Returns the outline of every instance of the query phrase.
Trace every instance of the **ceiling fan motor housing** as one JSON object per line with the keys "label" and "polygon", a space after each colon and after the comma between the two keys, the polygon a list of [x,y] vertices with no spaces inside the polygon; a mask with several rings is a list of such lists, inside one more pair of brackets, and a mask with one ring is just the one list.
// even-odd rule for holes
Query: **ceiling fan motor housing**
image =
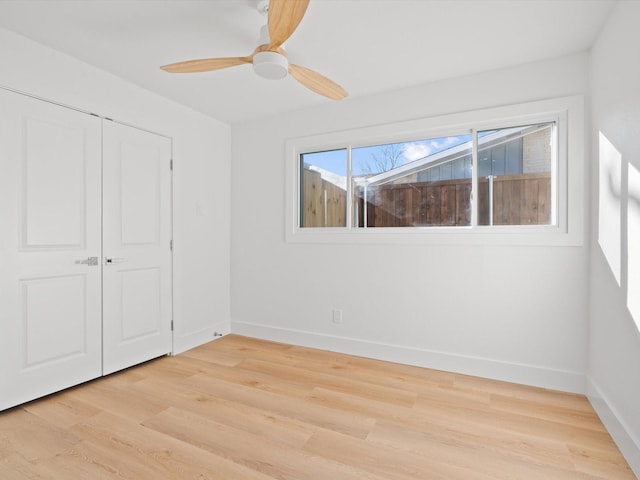
{"label": "ceiling fan motor housing", "polygon": [[271,51],[264,51],[256,53],[253,57],[253,67],[255,72],[263,78],[276,80],[281,79],[287,76],[289,63],[286,57],[279,53]]}

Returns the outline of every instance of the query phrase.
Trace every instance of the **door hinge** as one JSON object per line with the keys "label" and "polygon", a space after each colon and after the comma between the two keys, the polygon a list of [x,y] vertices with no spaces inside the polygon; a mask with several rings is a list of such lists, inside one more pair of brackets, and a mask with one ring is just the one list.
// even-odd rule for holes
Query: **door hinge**
{"label": "door hinge", "polygon": [[171,331],[174,331],[174,322],[175,321],[171,320]]}
{"label": "door hinge", "polygon": [[173,251],[173,241],[171,238],[170,243],[170,251]]}
{"label": "door hinge", "polygon": [[173,171],[173,159],[170,159],[170,170]]}

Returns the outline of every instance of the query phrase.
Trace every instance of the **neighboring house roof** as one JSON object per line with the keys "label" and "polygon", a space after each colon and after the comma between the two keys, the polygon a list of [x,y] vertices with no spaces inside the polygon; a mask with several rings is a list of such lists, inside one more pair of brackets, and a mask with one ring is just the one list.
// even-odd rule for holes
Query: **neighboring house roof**
{"label": "neighboring house roof", "polygon": [[[472,140],[424,157],[384,172],[374,175],[353,178],[357,185],[379,185],[393,181],[403,177],[447,163],[451,162],[460,158],[470,155],[472,146]],[[532,125],[502,129],[493,132],[479,137],[478,139],[480,151],[488,149],[538,131],[548,127],[549,124],[541,124],[539,125]]]}

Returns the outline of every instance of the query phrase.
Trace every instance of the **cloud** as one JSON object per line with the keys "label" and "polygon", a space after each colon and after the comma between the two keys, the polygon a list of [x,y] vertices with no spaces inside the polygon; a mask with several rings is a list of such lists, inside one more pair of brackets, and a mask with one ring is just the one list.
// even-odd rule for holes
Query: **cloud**
{"label": "cloud", "polygon": [[406,162],[411,162],[418,159],[423,158],[431,154],[432,149],[426,144],[422,143],[409,143],[403,145],[402,150],[403,155]]}
{"label": "cloud", "polygon": [[429,141],[430,144],[434,151],[439,151],[450,147],[459,143],[461,139],[458,137],[444,137],[446,138],[437,139]]}
{"label": "cloud", "polygon": [[411,162],[426,157],[455,145],[461,142],[460,137],[444,137],[431,140],[427,140],[419,142],[415,142],[407,143],[402,146],[402,151],[405,162]]}

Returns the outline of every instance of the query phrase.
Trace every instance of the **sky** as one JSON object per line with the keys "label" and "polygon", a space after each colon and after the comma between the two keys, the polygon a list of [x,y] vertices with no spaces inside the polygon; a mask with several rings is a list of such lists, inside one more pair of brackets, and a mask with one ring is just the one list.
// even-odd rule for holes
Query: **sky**
{"label": "sky", "polygon": [[[384,158],[384,151],[394,151],[398,156],[398,166],[406,164],[455,146],[470,141],[471,135],[459,135],[399,143],[355,148],[352,149],[352,158],[353,176],[359,176],[369,173],[378,173],[389,169],[381,169],[376,163],[374,157]],[[303,154],[304,162],[342,176],[346,176],[347,162],[347,149],[336,150]]]}

